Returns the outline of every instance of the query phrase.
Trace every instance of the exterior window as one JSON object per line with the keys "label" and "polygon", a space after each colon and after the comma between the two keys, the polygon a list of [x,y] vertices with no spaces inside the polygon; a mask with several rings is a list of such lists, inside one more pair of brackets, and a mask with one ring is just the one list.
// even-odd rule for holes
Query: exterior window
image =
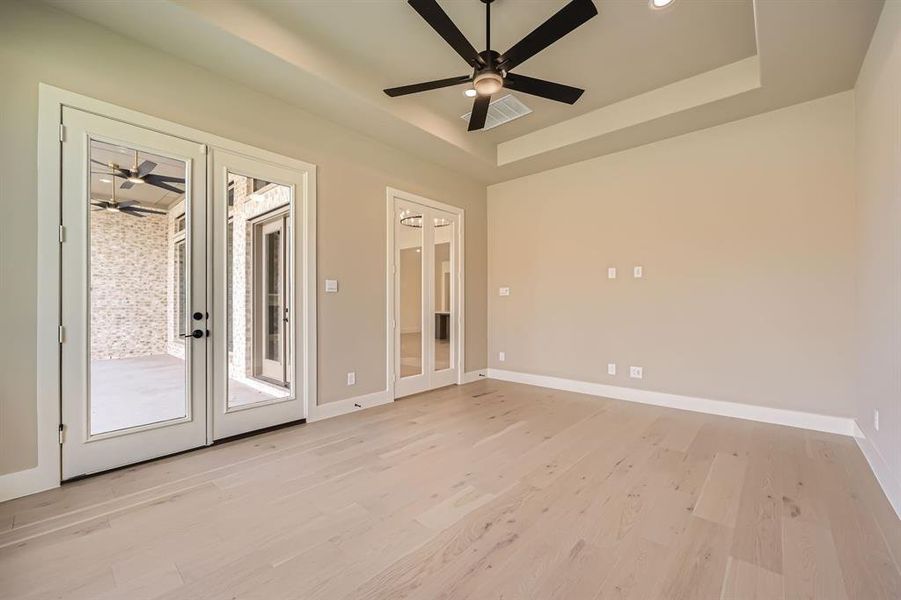
{"label": "exterior window", "polygon": [[[227,242],[226,275],[227,298],[233,298],[234,278],[234,269],[232,252],[234,237],[234,219],[230,218],[227,224]],[[227,348],[229,353],[234,352],[233,329],[233,318],[227,319]],[[229,193],[233,194],[233,186],[230,186]]]}
{"label": "exterior window", "polygon": [[252,190],[254,194],[259,191],[265,187],[271,184],[271,182],[260,179],[252,179]]}
{"label": "exterior window", "polygon": [[175,218],[175,233],[180,233],[184,231],[186,226],[186,220],[185,213]]}
{"label": "exterior window", "polygon": [[175,294],[176,299],[175,308],[175,335],[180,336],[186,333],[185,315],[186,297],[186,284],[185,280],[186,266],[186,243],[184,238],[175,242],[175,282],[176,287]]}

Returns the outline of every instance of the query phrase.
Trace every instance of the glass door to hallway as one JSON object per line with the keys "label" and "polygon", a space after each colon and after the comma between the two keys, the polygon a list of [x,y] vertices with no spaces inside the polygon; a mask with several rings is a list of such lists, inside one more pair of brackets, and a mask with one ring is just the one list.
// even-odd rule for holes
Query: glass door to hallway
{"label": "glass door to hallway", "polygon": [[458,319],[460,268],[458,241],[459,215],[435,207],[396,196],[393,205],[393,285],[394,313],[393,317],[395,398],[455,383],[458,377]]}

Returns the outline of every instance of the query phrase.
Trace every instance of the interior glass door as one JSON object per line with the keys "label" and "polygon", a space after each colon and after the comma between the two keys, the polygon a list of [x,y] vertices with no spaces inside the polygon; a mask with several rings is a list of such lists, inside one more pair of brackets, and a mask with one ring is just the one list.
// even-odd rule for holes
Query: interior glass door
{"label": "interior glass door", "polygon": [[395,398],[455,383],[457,378],[456,360],[457,284],[456,230],[457,215],[402,199],[396,198],[394,210],[395,246],[394,250],[395,272],[394,284],[395,312],[394,322],[395,348]]}
{"label": "interior glass door", "polygon": [[304,298],[296,266],[302,263],[302,240],[295,240],[294,232],[301,231],[296,195],[304,186],[303,174],[244,156],[213,149],[213,275],[210,293],[213,298],[213,375],[212,379],[213,437],[217,439],[304,418],[303,382],[296,365],[303,363],[294,359],[300,349],[295,341],[302,338],[301,319],[295,318],[295,298]]}
{"label": "interior glass door", "polygon": [[206,444],[206,345],[205,262],[206,258],[205,159],[198,144],[72,109],[64,109],[63,118],[66,134],[62,150],[62,223],[65,233],[62,249],[62,351],[63,479],[68,479]]}

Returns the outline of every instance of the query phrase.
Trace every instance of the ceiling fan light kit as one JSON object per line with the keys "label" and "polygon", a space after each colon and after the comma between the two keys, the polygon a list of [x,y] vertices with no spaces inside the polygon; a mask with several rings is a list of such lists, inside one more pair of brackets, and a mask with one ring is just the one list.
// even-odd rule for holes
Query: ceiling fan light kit
{"label": "ceiling fan light kit", "polygon": [[503,77],[498,73],[491,70],[487,70],[475,75],[473,82],[473,87],[478,95],[489,96],[500,91],[503,87]]}
{"label": "ceiling fan light kit", "polygon": [[565,6],[503,54],[491,50],[490,8],[493,0],[481,0],[486,6],[486,50],[478,53],[435,0],[408,0],[409,5],[473,68],[472,76],[460,76],[387,89],[383,90],[390,98],[467,83],[471,83],[472,88],[464,91],[465,95],[474,99],[468,131],[484,129],[491,96],[504,88],[564,103],[574,104],[585,90],[570,86],[512,73],[510,71],[574,30],[596,15],[598,11],[591,0],[571,0]]}

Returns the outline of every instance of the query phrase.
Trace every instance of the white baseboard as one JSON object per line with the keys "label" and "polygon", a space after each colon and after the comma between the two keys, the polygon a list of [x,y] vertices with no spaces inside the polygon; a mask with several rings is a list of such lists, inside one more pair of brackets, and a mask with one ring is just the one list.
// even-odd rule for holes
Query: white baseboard
{"label": "white baseboard", "polygon": [[622,400],[711,414],[851,436],[855,434],[856,422],[851,418],[834,416],[724,401],[686,396],[661,392],[589,382],[511,371],[489,368],[488,377],[501,380]]}
{"label": "white baseboard", "polygon": [[855,422],[855,440],[892,507],[901,520],[901,482],[894,475],[878,449]]}
{"label": "white baseboard", "polygon": [[311,414],[307,417],[307,422],[313,422],[389,403],[395,400],[389,396],[388,390],[382,390],[377,392],[362,395],[342,400],[314,406]]}
{"label": "white baseboard", "polygon": [[461,380],[461,384],[466,384],[471,383],[478,380],[486,377],[486,369],[480,369],[480,370],[465,372]]}

